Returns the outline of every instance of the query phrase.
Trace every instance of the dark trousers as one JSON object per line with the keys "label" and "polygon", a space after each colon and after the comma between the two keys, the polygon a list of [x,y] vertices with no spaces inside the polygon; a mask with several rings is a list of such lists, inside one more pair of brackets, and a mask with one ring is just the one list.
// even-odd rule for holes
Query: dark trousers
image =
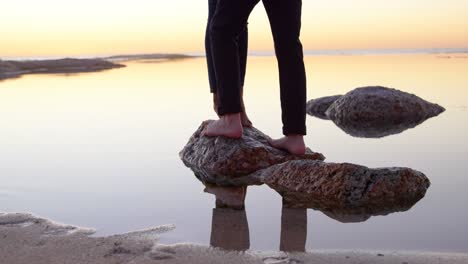
{"label": "dark trousers", "polygon": [[[217,93],[217,80],[214,65],[212,51],[210,34],[210,30],[212,22],[213,17],[219,0],[208,0],[208,6],[209,10],[208,14],[208,18],[205,37],[205,47],[208,71],[210,90],[211,93]],[[239,58],[240,82],[240,89],[243,89],[246,71],[247,58],[248,46],[248,29],[247,24],[242,28],[237,40]]]}
{"label": "dark trousers", "polygon": [[[280,81],[280,94],[282,113],[283,135],[296,134],[306,135],[306,80],[302,45],[300,39],[302,0],[262,0],[267,12],[275,45],[275,51],[278,62]],[[241,57],[239,53],[239,36],[246,26],[249,15],[259,0],[218,0],[209,30],[211,42],[211,51],[216,79],[217,94],[219,99],[218,114],[222,115],[241,112],[240,94],[241,80]]]}

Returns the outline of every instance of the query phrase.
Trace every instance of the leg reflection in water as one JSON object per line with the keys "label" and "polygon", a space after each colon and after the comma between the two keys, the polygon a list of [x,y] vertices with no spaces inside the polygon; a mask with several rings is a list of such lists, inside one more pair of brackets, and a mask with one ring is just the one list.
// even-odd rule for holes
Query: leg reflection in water
{"label": "leg reflection in water", "polygon": [[[250,249],[250,243],[249,228],[245,208],[245,199],[247,187],[225,187],[210,185],[206,185],[205,192],[210,193],[216,196],[216,207],[212,212],[212,220],[210,244],[211,246],[229,250],[244,251]],[[291,252],[305,252],[307,233],[307,209],[297,209],[289,208],[283,204],[282,208],[281,227],[280,251]]]}
{"label": "leg reflection in water", "polygon": [[248,250],[250,246],[249,228],[244,204],[247,187],[231,187],[207,186],[204,191],[216,195],[216,208],[213,209],[210,245],[227,250],[234,250],[241,251]]}
{"label": "leg reflection in water", "polygon": [[281,225],[280,251],[293,252],[305,252],[306,241],[307,237],[307,209],[297,209],[289,208],[285,207],[283,202],[282,212]]}
{"label": "leg reflection in water", "polygon": [[249,228],[245,210],[239,210],[227,208],[214,208],[213,210],[210,246],[222,248],[228,250],[236,250],[241,251],[248,250],[250,247]]}

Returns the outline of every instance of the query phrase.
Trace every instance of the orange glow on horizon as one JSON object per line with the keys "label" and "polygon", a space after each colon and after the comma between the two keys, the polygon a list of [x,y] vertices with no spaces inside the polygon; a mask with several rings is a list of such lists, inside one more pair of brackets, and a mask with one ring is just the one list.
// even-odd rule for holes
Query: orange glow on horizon
{"label": "orange glow on horizon", "polygon": [[[168,52],[184,53],[189,52],[200,52],[204,50],[204,34],[207,12],[207,3],[202,1],[181,0],[176,3],[166,1],[152,0],[117,1],[103,0],[97,3],[90,0],[85,0],[72,4],[57,0],[44,0],[39,3],[25,0],[18,0],[2,4],[1,29],[0,56],[49,56]],[[397,0],[390,3],[365,0],[349,3],[344,0],[336,0],[327,2],[303,1],[303,12],[302,41],[306,50],[319,49],[370,49],[393,48],[468,48],[468,1],[460,0],[448,0],[443,3],[433,0],[413,0],[410,4],[402,0]],[[268,20],[261,3],[254,11],[249,21],[250,39],[249,47],[250,51],[273,50],[273,45]]]}

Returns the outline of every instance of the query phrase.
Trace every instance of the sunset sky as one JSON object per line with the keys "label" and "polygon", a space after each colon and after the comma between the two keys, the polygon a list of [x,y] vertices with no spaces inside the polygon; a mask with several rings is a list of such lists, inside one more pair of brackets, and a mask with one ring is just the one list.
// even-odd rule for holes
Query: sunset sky
{"label": "sunset sky", "polygon": [[[0,57],[19,56],[44,56],[89,55],[132,53],[182,52],[201,52],[204,48],[203,44],[207,13],[207,0],[134,0],[130,1],[112,0],[82,0],[78,1],[50,0],[33,1],[29,0],[17,0],[0,2]],[[376,0],[329,0],[325,1],[311,0],[303,0],[303,20],[302,39],[305,49],[369,49],[392,48],[468,48],[468,0],[396,0],[392,1]],[[267,51],[273,48],[268,21],[262,4],[258,4],[250,19],[250,51]]]}

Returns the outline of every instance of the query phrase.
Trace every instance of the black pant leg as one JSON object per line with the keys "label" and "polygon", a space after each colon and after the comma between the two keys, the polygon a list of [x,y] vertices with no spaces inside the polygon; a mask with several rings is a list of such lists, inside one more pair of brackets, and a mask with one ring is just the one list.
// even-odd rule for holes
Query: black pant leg
{"label": "black pant leg", "polygon": [[240,73],[241,89],[243,89],[245,83],[246,69],[247,65],[248,47],[248,28],[247,24],[246,24],[242,32],[239,36],[238,41],[239,50],[240,68]]}
{"label": "black pant leg", "polygon": [[[211,41],[209,33],[212,18],[215,12],[218,0],[208,0],[208,17],[205,35],[205,49],[208,71],[210,90],[211,93],[216,93],[216,76],[214,68],[211,47]],[[239,36],[238,41],[240,60],[241,84],[241,89],[244,85],[246,72],[247,57],[248,49],[248,29],[247,25],[246,25]]]}
{"label": "black pant leg", "polygon": [[302,0],[262,0],[267,12],[275,44],[275,50],[278,62],[280,81],[280,94],[282,111],[283,135],[296,134],[306,135],[306,79],[305,68],[303,58],[303,49],[299,38],[301,26],[301,20]]}
{"label": "black pant leg", "polygon": [[241,68],[241,56],[239,50],[239,37],[246,27],[248,18],[251,12],[259,0],[218,0],[214,16],[211,21],[210,31],[211,49],[217,81],[217,92],[219,101],[218,112],[221,115],[241,112],[240,96],[241,82],[242,77]]}
{"label": "black pant leg", "polygon": [[218,0],[208,0],[208,17],[205,35],[205,48],[207,64],[210,89],[211,94],[216,92],[216,77],[213,62],[213,60],[211,48],[211,41],[209,33],[212,18],[215,12],[216,6]]}

